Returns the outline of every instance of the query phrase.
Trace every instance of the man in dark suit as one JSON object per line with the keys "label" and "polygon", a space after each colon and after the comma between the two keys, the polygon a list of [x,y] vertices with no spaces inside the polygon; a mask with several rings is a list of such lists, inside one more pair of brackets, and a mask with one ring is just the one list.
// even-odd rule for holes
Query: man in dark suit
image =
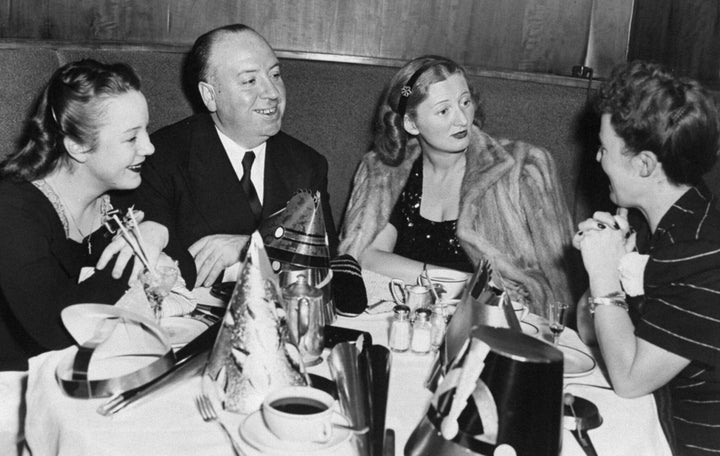
{"label": "man in dark suit", "polygon": [[196,286],[209,286],[230,266],[238,262],[249,235],[257,228],[261,220],[282,208],[298,189],[312,189],[320,192],[326,227],[332,250],[338,241],[330,209],[327,188],[327,160],[307,145],[280,131],[286,95],[277,57],[264,38],[246,26],[237,24],[213,30],[197,38],[188,58],[188,68],[196,78],[198,90],[208,113],[197,114],[160,130],[150,136],[157,152],[145,162],[142,173],[143,181],[137,193],[137,207],[143,210],[147,219],[161,223],[168,228],[170,243],[179,243],[193,255],[197,270]]}

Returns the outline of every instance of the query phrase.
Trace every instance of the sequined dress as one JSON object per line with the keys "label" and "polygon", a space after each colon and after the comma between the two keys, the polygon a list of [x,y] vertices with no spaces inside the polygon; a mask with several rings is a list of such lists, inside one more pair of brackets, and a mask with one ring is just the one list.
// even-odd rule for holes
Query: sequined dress
{"label": "sequined dress", "polygon": [[421,216],[420,211],[422,197],[423,171],[423,162],[421,154],[414,163],[406,184],[394,208],[389,221],[397,229],[397,239],[394,250],[396,254],[419,261],[469,272],[473,271],[472,263],[462,248],[456,234],[457,220],[453,220],[437,222],[429,220]]}

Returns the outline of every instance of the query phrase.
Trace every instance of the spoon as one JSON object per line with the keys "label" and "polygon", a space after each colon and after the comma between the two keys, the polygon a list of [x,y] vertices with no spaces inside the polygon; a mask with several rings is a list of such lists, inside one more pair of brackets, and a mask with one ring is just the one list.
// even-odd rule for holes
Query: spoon
{"label": "spoon", "polygon": [[333,422],[332,425],[335,428],[349,431],[354,434],[359,435],[366,434],[369,430],[369,426],[357,427]]}
{"label": "spoon", "polygon": [[440,299],[436,290],[434,282],[431,280],[427,271],[425,269],[421,275],[421,280],[422,282],[424,278],[428,283],[428,288],[430,288],[430,290],[434,298],[434,302],[438,303]]}

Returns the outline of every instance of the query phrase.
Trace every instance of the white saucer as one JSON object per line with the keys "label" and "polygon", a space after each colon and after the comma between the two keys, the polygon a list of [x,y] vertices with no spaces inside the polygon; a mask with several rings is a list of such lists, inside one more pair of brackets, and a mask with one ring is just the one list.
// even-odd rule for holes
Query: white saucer
{"label": "white saucer", "polygon": [[596,366],[595,360],[588,354],[578,349],[564,345],[558,343],[557,348],[562,351],[564,358],[564,377],[580,377],[590,374]]}
{"label": "white saucer", "polygon": [[183,346],[202,333],[202,332],[209,327],[204,323],[196,319],[183,317],[166,317],[161,320],[161,326],[167,335],[173,347]]}
{"label": "white saucer", "polygon": [[[318,456],[322,454],[335,454],[338,447],[350,439],[351,433],[347,430],[334,428],[332,436],[329,441],[325,443],[307,442],[295,442],[282,440],[277,437],[265,426],[260,409],[252,413],[246,417],[240,426],[239,433],[243,440],[264,454],[281,455],[293,455]],[[340,419],[338,423],[345,424],[349,424],[347,420],[343,417],[336,415]]]}

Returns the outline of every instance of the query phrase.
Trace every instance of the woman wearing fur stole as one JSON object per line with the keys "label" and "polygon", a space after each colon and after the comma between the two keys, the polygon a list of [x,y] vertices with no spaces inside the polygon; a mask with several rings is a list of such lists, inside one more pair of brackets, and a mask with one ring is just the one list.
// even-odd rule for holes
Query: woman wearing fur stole
{"label": "woman wearing fur stole", "polygon": [[558,181],[554,162],[547,151],[519,142],[497,141],[479,129],[481,118],[477,93],[469,84],[464,69],[453,61],[438,56],[424,56],[411,61],[397,72],[385,93],[376,118],[375,149],[365,155],[355,175],[353,189],[344,220],[339,252],[357,257],[362,267],[389,276],[412,282],[430,265],[469,271],[482,259],[489,259],[494,269],[500,273],[512,298],[528,304],[533,312],[544,316],[546,302],[554,299],[571,302],[566,255],[573,234],[571,218]]}

